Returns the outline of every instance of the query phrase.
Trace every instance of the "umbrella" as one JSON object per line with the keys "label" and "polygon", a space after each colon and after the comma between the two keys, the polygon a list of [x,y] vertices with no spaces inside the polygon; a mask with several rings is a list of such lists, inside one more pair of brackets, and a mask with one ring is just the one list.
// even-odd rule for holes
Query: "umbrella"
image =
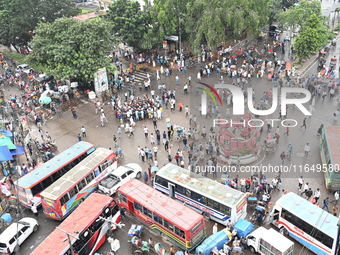
{"label": "umbrella", "polygon": [[157,172],[159,170],[158,167],[154,166],[151,168],[151,172]]}
{"label": "umbrella", "polygon": [[49,97],[41,97],[39,100],[40,103],[43,104],[48,104],[52,102],[52,99]]}
{"label": "umbrella", "polygon": [[11,97],[11,100],[18,100],[14,97]]}

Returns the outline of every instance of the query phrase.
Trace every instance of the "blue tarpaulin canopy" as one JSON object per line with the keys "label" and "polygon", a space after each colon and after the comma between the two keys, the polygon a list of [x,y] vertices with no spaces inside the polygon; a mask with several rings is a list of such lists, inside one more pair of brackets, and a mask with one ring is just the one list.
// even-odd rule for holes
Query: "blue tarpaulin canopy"
{"label": "blue tarpaulin canopy", "polygon": [[234,229],[238,230],[237,231],[237,236],[242,237],[246,236],[251,232],[254,227],[254,225],[248,221],[243,219],[241,219],[235,224]]}
{"label": "blue tarpaulin canopy", "polygon": [[16,149],[14,150],[10,150],[11,155],[19,155],[24,154],[24,148],[22,146],[18,145],[16,145]]}
{"label": "blue tarpaulin canopy", "polygon": [[13,133],[10,131],[5,129],[1,129],[0,132],[0,134],[5,135],[3,136],[8,137],[12,138],[13,137]]}
{"label": "blue tarpaulin canopy", "polygon": [[16,147],[13,143],[11,139],[12,138],[6,137],[0,137],[0,146],[7,146],[9,150],[16,149]]}
{"label": "blue tarpaulin canopy", "polygon": [[0,161],[14,160],[13,159],[12,155],[11,153],[7,146],[0,146]]}

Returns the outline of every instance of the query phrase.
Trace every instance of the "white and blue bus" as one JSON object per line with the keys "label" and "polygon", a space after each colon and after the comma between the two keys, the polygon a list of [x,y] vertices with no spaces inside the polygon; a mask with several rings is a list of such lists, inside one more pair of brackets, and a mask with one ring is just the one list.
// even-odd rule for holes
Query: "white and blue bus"
{"label": "white and blue bus", "polygon": [[225,225],[229,219],[234,223],[246,216],[246,208],[247,206],[246,195],[242,192],[205,177],[193,173],[170,163],[163,167],[156,173],[154,185],[155,189],[171,197],[184,203],[191,208],[202,214],[207,219],[211,219],[221,224]]}
{"label": "white and blue bus", "polygon": [[314,253],[320,255],[333,255],[336,248],[337,228],[338,218],[296,194],[292,192],[289,192],[282,197],[276,202],[271,211],[271,223],[279,228],[283,227],[283,233],[292,237]]}

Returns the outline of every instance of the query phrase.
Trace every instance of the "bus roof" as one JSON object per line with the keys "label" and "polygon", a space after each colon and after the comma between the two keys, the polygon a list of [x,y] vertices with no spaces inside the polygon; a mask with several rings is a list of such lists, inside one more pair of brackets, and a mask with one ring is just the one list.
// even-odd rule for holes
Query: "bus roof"
{"label": "bus roof", "polygon": [[330,151],[330,156],[333,164],[335,164],[340,163],[340,138],[339,140],[340,134],[340,126],[326,126],[325,129],[326,130],[325,134]]}
{"label": "bus roof", "polygon": [[126,183],[121,186],[118,191],[133,198],[138,203],[146,207],[150,210],[162,217],[180,227],[184,230],[188,230],[192,229],[199,220],[203,220],[203,216],[194,211],[183,204],[177,201],[158,191],[136,179],[132,179]]}
{"label": "bus roof", "polygon": [[245,194],[235,189],[231,188],[216,181],[204,177],[191,172],[190,171],[169,163],[160,169],[157,173],[160,177],[163,177],[181,185],[185,187],[194,189],[205,195],[209,196],[224,203],[225,204],[233,206],[236,205]]}
{"label": "bus roof", "polygon": [[301,218],[311,225],[319,229],[323,232],[330,235],[333,238],[335,238],[337,233],[337,228],[338,218],[303,198],[293,192],[289,192],[280,198],[275,204],[280,206],[286,209],[297,216]]}
{"label": "bus roof", "polygon": [[87,151],[95,146],[87,142],[82,141],[75,144],[66,150],[62,152],[33,171],[25,175],[16,181],[15,184],[23,188],[30,188],[34,184],[40,181],[57,169],[65,165],[74,158],[77,157],[86,151]]}
{"label": "bus roof", "polygon": [[112,154],[114,154],[114,152],[108,149],[104,148],[98,148],[87,157],[68,172],[47,188],[41,193],[41,197],[47,198],[53,200],[57,199],[64,193],[69,191],[70,187],[74,186],[77,182],[91,172],[107,157]]}
{"label": "bus roof", "polygon": [[[114,200],[110,197],[102,194],[96,193],[92,193],[84,202],[80,204],[78,208],[59,225],[59,228],[69,233],[74,233],[74,231],[78,231],[80,234],[84,229],[85,231],[95,218],[96,219],[102,212],[102,209],[111,202]],[[45,254],[52,255],[60,255],[63,251],[67,249],[69,245],[68,242],[63,242],[64,239],[67,238],[66,234],[56,228],[30,255],[41,255]],[[71,240],[75,239],[71,236],[70,236]]]}

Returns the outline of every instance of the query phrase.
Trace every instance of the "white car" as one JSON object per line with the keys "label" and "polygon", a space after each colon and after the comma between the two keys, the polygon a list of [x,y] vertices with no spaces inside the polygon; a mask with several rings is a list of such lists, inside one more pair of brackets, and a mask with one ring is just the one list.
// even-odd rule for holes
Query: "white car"
{"label": "white car", "polygon": [[22,64],[17,66],[17,71],[20,71],[28,74],[32,72],[33,72],[33,68],[31,67],[26,64]]}
{"label": "white car", "polygon": [[0,238],[0,253],[3,254],[10,254],[19,250],[19,246],[34,232],[38,231],[39,224],[37,220],[33,218],[28,217],[24,217],[26,218],[23,218],[17,222],[11,224],[5,231],[1,233]]}
{"label": "white car", "polygon": [[142,173],[142,169],[141,166],[135,163],[129,163],[129,164],[122,166],[120,166],[112,172],[103,180],[99,183],[99,192],[103,193],[110,196],[114,195],[118,188],[128,181],[134,178],[140,179]]}

